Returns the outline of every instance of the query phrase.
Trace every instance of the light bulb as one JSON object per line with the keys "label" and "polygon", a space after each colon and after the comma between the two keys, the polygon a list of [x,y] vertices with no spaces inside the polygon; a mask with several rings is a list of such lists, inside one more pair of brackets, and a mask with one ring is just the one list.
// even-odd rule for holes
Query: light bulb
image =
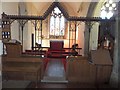
{"label": "light bulb", "polygon": [[111,11],[110,10],[107,14],[107,19],[109,19],[113,16],[113,12]]}
{"label": "light bulb", "polygon": [[113,2],[112,7],[115,8],[116,6],[115,2],[114,4]]}
{"label": "light bulb", "polygon": [[105,6],[108,7],[109,7],[109,4],[107,2]]}
{"label": "light bulb", "polygon": [[110,12],[113,8],[111,7],[109,7]]}
{"label": "light bulb", "polygon": [[117,8],[114,8],[114,10],[117,10]]}
{"label": "light bulb", "polygon": [[107,14],[105,10],[102,10],[101,13],[100,17],[103,19],[105,19],[106,15]]}
{"label": "light bulb", "polygon": [[109,3],[112,4],[113,2],[114,1],[110,0]]}

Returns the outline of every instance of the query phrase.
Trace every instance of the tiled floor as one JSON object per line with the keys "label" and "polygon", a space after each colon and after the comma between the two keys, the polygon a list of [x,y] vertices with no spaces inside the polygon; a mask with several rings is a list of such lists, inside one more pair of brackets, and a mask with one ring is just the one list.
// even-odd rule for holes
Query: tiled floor
{"label": "tiled floor", "polygon": [[66,77],[64,67],[61,59],[50,59],[46,68],[44,76],[42,82],[60,82],[58,83],[62,82],[66,82]]}
{"label": "tiled floor", "polygon": [[46,68],[45,75],[45,76],[52,77],[64,77],[65,75],[64,67],[61,60],[59,59],[50,59]]}

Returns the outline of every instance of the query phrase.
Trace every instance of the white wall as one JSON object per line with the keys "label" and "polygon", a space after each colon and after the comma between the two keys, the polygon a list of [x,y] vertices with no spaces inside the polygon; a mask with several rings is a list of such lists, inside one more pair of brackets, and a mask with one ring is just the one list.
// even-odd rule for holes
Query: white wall
{"label": "white wall", "polygon": [[[9,15],[12,14],[13,15],[17,15],[18,13],[18,3],[16,2],[2,2],[2,12],[4,12]],[[12,39],[16,39],[19,40],[19,37],[17,36],[19,36],[18,23],[19,22],[15,21],[11,24],[11,37]]]}
{"label": "white wall", "polygon": [[98,42],[98,33],[99,29],[98,31],[99,25],[98,23],[95,23],[92,27],[90,35],[90,50],[97,50]]}
{"label": "white wall", "polygon": [[11,24],[11,39],[14,39],[19,40],[19,34],[18,23],[19,22],[15,21]]}
{"label": "white wall", "polygon": [[80,23],[80,25],[78,27],[78,44],[80,48],[83,48],[80,50],[80,54],[84,56],[84,36],[85,24],[84,23]]}
{"label": "white wall", "polygon": [[[33,31],[34,33],[34,25],[30,22],[32,21],[28,21],[25,25],[23,32],[23,51],[27,49],[31,49],[31,35]],[[32,3],[28,2],[30,3],[20,3],[20,9],[21,13],[20,11],[21,15],[37,15],[37,11],[36,10],[33,6]],[[21,35],[21,37],[22,37],[22,36]]]}
{"label": "white wall", "polygon": [[[25,39],[26,43],[25,41],[26,45],[25,49],[31,49],[32,43],[31,45],[32,41],[31,43],[32,39],[31,41],[32,36],[31,38],[32,31],[34,31],[34,26],[33,28],[34,25],[30,22],[32,21],[28,21],[27,25],[27,29],[26,34],[28,34],[23,37],[26,37],[26,41]],[[29,15],[36,15],[36,11],[33,6],[32,3],[28,2],[30,3],[26,3],[27,13]]]}
{"label": "white wall", "polygon": [[18,3],[16,2],[2,2],[2,13],[3,11],[7,14],[11,14],[15,15],[18,14]]}

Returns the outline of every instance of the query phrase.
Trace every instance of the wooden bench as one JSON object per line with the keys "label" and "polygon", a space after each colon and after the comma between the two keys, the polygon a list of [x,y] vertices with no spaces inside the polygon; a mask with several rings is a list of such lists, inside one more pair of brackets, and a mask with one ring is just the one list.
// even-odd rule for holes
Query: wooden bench
{"label": "wooden bench", "polygon": [[89,57],[75,56],[69,56],[67,59],[67,63],[66,68],[67,66],[66,70],[67,74],[67,78],[69,82],[73,82],[86,83],[96,84],[96,85],[100,84],[109,83],[111,73],[112,69],[112,61],[110,57],[109,51],[108,50],[101,49],[97,50],[91,51],[91,57],[89,61],[88,58]]}
{"label": "wooden bench", "polygon": [[12,63],[8,62],[10,63],[4,63],[2,68],[3,74],[3,78],[7,80],[26,80],[35,81],[36,83],[36,87],[37,85],[37,84],[41,79],[41,63],[30,63],[32,62],[27,63],[29,62],[25,63],[26,62],[19,63],[13,62],[15,63],[11,62]]}
{"label": "wooden bench", "polygon": [[18,43],[5,43],[7,55],[3,55],[2,58],[2,70],[3,76],[2,74],[3,79],[18,80],[28,80],[35,81],[36,83],[36,87],[37,85],[37,84],[41,79],[43,76],[44,68],[45,60],[40,56],[31,56],[22,54],[22,45]]}

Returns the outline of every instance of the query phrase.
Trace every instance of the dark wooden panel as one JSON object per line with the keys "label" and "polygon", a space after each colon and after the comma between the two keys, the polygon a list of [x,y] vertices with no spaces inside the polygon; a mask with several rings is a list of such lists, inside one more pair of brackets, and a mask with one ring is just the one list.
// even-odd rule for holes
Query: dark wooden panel
{"label": "dark wooden panel", "polygon": [[66,69],[67,73],[66,71],[67,75],[67,78],[69,82],[73,82],[86,83],[91,83],[96,84],[109,82],[110,77],[112,68],[112,65],[108,65],[103,63],[104,64],[97,65],[93,63],[91,63],[86,59],[88,58],[80,57],[69,57],[67,60],[67,71]]}
{"label": "dark wooden panel", "polygon": [[95,71],[94,73],[95,69],[95,66],[90,64],[89,63],[86,59],[76,60],[72,59],[74,60],[68,60],[67,65],[67,73],[68,81],[73,82],[88,83],[94,83],[95,81]]}
{"label": "dark wooden panel", "polygon": [[25,80],[32,80],[36,81],[41,80],[41,63],[16,63],[10,62],[12,63],[8,62],[10,63],[4,63],[2,69],[3,74],[3,78],[8,79],[13,79],[20,80],[18,79]]}
{"label": "dark wooden panel", "polygon": [[7,55],[7,57],[20,57],[22,52],[22,45],[21,44],[13,43],[5,43]]}
{"label": "dark wooden panel", "polygon": [[100,65],[112,65],[112,62],[109,51],[107,49],[103,49],[101,48],[97,50],[92,50],[91,53],[91,59],[93,63],[93,64]]}
{"label": "dark wooden panel", "polygon": [[108,83],[109,81],[112,69],[112,66],[104,66],[100,65],[102,66],[96,66],[98,70],[97,71],[97,81],[96,79],[97,82],[95,83]]}

